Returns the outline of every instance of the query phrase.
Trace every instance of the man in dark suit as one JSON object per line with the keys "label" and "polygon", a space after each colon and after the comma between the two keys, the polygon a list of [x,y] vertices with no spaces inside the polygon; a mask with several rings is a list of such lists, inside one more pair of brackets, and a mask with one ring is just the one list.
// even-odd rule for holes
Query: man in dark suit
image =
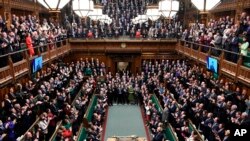
{"label": "man in dark suit", "polygon": [[224,124],[220,123],[222,124],[219,124],[219,129],[217,133],[221,140],[222,139],[223,139],[225,135],[225,133]]}
{"label": "man in dark suit", "polygon": [[[231,51],[235,53],[239,53],[239,46],[238,48],[239,41],[239,37],[234,33],[233,32],[232,36],[231,40],[232,39],[230,43],[231,47]],[[238,55],[236,54],[232,54],[232,58],[231,56],[232,61],[236,63],[238,59]]]}
{"label": "man in dark suit", "polygon": [[113,106],[113,94],[112,90],[113,91],[110,83],[108,86],[107,92],[108,102],[109,107],[110,106]]}
{"label": "man in dark suit", "polygon": [[162,131],[162,129],[163,128],[159,127],[157,128],[157,132],[153,138],[152,141],[163,141],[164,137],[164,135]]}

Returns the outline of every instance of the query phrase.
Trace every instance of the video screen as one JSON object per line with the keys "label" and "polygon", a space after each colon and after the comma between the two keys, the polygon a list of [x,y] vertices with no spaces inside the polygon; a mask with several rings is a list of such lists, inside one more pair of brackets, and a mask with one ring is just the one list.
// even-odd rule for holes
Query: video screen
{"label": "video screen", "polygon": [[214,73],[218,73],[218,60],[214,58],[210,57],[207,57],[207,69]]}
{"label": "video screen", "polygon": [[42,69],[42,66],[43,60],[41,55],[40,57],[38,57],[33,60],[33,64],[32,69],[33,67],[33,73],[34,73]]}

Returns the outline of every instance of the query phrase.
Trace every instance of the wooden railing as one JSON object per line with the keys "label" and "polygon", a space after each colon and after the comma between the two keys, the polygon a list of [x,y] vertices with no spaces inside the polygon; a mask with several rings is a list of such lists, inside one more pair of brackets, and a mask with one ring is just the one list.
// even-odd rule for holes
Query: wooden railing
{"label": "wooden railing", "polygon": [[10,72],[10,66],[6,66],[6,67],[0,69],[0,84],[4,84],[3,85],[7,83],[5,82],[11,82],[9,81],[13,80],[13,76]]}
{"label": "wooden railing", "polygon": [[26,64],[26,60],[22,60],[18,62],[14,64],[13,63],[13,67],[15,74],[14,72],[15,77],[20,76],[20,75],[25,73],[29,71],[28,67],[29,69],[29,67],[27,63]]}
{"label": "wooden railing", "polygon": [[177,39],[156,39],[158,40],[152,39],[139,39],[121,38],[117,38],[117,39],[113,38],[101,39],[80,39],[71,38],[69,41],[71,45],[71,50],[74,51],[79,51],[87,53],[104,53],[102,52],[109,53],[156,53],[158,54],[166,52],[175,51],[175,47],[177,42]]}
{"label": "wooden railing", "polygon": [[240,80],[244,80],[248,82],[250,82],[250,72],[249,68],[243,67],[245,66],[240,66],[238,70],[239,72],[238,73],[238,77]]}
{"label": "wooden railing", "polygon": [[[217,59],[219,63],[219,71],[218,69],[219,74],[224,74],[229,77],[233,79],[236,82],[240,82],[248,86],[250,86],[250,70],[249,66],[244,66],[246,65],[242,63],[249,63],[250,65],[250,62],[245,62],[242,60],[250,60],[250,56],[243,56],[242,54],[229,51],[223,49],[205,45],[200,44],[188,41],[180,41],[176,48],[178,52],[189,58],[201,63],[202,64],[206,65],[208,55],[209,56],[211,56]],[[237,62],[232,62],[232,60],[227,60],[226,55],[230,57],[229,58],[233,56],[233,55],[238,57],[235,57],[239,59],[235,60]]]}
{"label": "wooden railing", "polygon": [[[13,82],[18,78],[26,74],[30,74],[31,66],[33,59],[39,56],[42,56],[43,58],[43,64],[49,63],[60,56],[67,54],[70,50],[67,40],[63,40],[65,41],[60,41],[60,46],[56,46],[56,43],[49,44],[44,46],[40,46],[34,47],[34,50],[36,50],[36,55],[32,57],[31,58],[28,54],[28,49],[21,50],[16,52],[14,52],[0,56],[0,58],[5,58],[5,62],[6,60],[8,63],[8,65],[4,67],[0,68],[0,87],[12,82]],[[13,63],[12,58],[12,56],[14,56],[17,55],[21,56],[22,59],[20,61]],[[42,48],[47,51],[43,52],[41,52]],[[53,46],[53,48],[50,47]]]}

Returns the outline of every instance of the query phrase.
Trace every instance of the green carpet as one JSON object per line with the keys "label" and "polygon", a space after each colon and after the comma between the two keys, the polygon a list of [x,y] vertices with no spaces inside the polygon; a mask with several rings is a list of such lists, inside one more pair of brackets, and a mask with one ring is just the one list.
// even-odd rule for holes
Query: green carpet
{"label": "green carpet", "polygon": [[139,106],[131,105],[113,105],[115,106],[110,106],[108,112],[108,117],[107,121],[105,137],[105,141],[107,140],[107,138],[114,136],[127,136],[136,135],[140,137],[146,137],[146,133],[143,122],[141,114],[141,111]]}

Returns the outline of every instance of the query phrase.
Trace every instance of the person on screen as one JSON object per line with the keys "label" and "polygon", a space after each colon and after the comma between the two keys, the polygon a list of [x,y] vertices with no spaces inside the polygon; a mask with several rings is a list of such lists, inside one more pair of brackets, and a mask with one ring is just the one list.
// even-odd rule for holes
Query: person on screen
{"label": "person on screen", "polygon": [[215,70],[214,65],[215,65],[214,61],[211,61],[211,63],[209,67],[209,70],[213,72],[215,72]]}
{"label": "person on screen", "polygon": [[38,59],[37,62],[36,66],[36,70],[40,70],[42,67],[42,63],[40,59]]}

